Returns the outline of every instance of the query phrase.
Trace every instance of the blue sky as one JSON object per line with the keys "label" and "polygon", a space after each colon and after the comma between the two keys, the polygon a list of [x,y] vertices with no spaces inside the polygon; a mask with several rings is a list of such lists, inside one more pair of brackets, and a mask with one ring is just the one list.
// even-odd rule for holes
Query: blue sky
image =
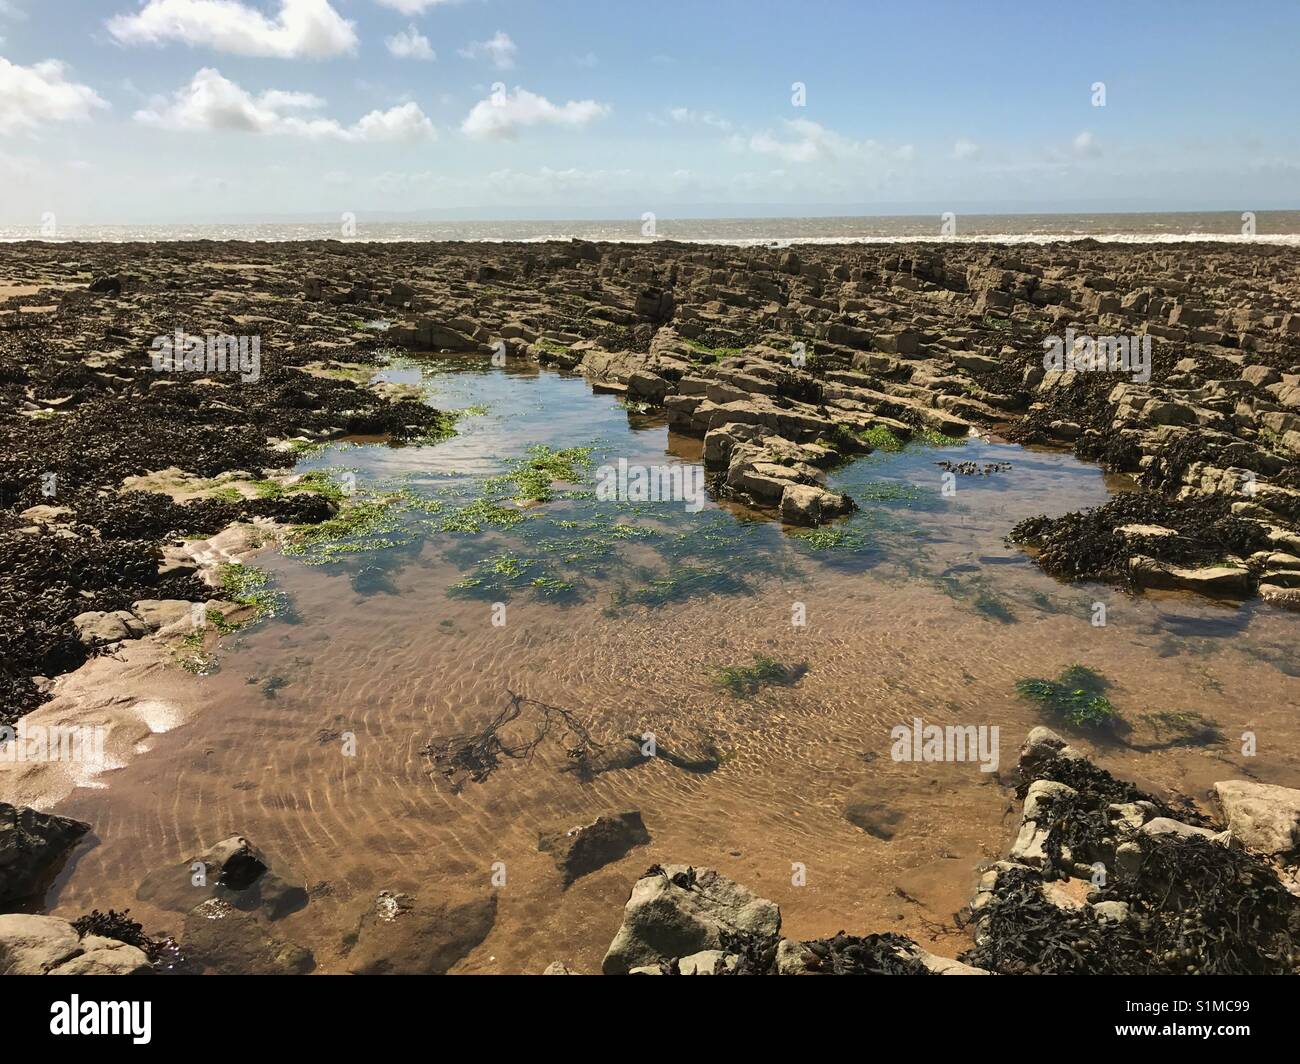
{"label": "blue sky", "polygon": [[[0,0],[0,223],[25,224],[54,209],[65,224],[338,216],[340,211],[482,218],[762,213],[977,210],[1275,209],[1300,207],[1300,4],[1167,2],[1061,4],[908,2],[531,0]],[[1105,106],[1093,106],[1097,81],[1105,85]]]}

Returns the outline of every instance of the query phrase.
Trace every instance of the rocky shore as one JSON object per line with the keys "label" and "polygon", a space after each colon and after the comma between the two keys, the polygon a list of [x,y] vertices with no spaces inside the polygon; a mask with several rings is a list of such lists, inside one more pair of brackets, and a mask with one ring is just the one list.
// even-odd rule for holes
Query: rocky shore
{"label": "rocky shore", "polygon": [[[399,445],[445,439],[456,418],[373,376],[396,354],[476,359],[583,374],[594,388],[665,417],[671,430],[700,439],[711,493],[790,525],[819,526],[868,503],[829,489],[826,472],[847,459],[915,439],[946,440],[982,434],[1067,450],[1127,478],[1120,493],[1099,509],[1061,514],[1044,498],[1042,514],[1005,531],[1052,575],[1300,609],[1300,253],[1263,245],[890,245],[779,249],[569,241],[532,244],[5,244],[0,250],[0,728],[49,700],[57,677],[137,643],[200,663],[219,637],[270,607],[239,563],[358,505],[328,481],[292,472],[299,455],[322,442],[353,437]],[[1296,792],[1241,780],[1219,784],[1217,817],[1145,795],[1107,775],[1051,734],[1035,734],[1021,759],[1025,825],[1006,862],[989,869],[964,921],[974,934],[972,951],[946,962],[894,934],[785,941],[776,908],[714,870],[664,865],[638,880],[606,971],[691,971],[1294,971]],[[187,861],[211,870],[212,891],[196,902],[185,883],[146,882],[141,898],[184,915],[180,950],[199,971],[309,972],[315,960],[273,925],[308,904],[311,893],[247,840],[238,835]],[[459,906],[389,891],[360,912],[348,962],[355,971],[445,971],[483,940],[496,914],[492,896]],[[73,923],[29,914],[0,916],[0,970],[154,970],[177,955],[116,912]],[[32,905],[87,824],[0,804],[0,909]],[[613,849],[625,856],[648,830],[635,812],[614,811],[574,850],[566,828],[547,841],[567,884]],[[201,344],[178,363],[159,358],[160,340],[237,338],[245,361],[223,363]],[[945,475],[980,474],[951,462]]]}
{"label": "rocky shore", "polygon": [[[790,523],[820,524],[855,507],[854,500],[825,488],[825,470],[844,458],[920,435],[997,431],[1017,441],[1063,447],[1133,479],[1132,489],[1089,513],[1046,513],[1009,531],[1050,573],[1300,606],[1300,257],[1292,249],[1247,245],[1123,246],[1074,243],[1017,248],[931,245],[781,249],[572,243],[537,244],[9,244],[0,249],[0,559],[0,653],[5,721],[44,701],[45,681],[119,640],[147,634],[173,603],[212,599],[212,560],[230,551],[202,541],[237,524],[272,537],[277,527],[329,519],[338,502],[285,479],[300,448],[351,434],[402,442],[451,432],[448,416],[368,379],[392,349],[530,360],[584,374],[594,386],[666,412],[671,429],[702,437],[715,493],[735,497]],[[157,369],[157,339],[178,336],[256,337],[261,355],[255,379],[236,368]],[[1044,355],[1057,351],[1062,369],[1044,369]]]}

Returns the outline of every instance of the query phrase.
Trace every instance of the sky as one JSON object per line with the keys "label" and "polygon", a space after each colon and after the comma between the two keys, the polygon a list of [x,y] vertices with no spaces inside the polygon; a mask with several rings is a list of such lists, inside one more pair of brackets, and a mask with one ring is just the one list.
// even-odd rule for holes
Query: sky
{"label": "sky", "polygon": [[1300,202],[1300,4],[1293,0],[1048,3],[846,0],[189,0],[0,0],[0,224],[33,224],[48,211],[71,225],[283,220],[354,212],[374,217],[540,218],[995,211],[1297,209]]}

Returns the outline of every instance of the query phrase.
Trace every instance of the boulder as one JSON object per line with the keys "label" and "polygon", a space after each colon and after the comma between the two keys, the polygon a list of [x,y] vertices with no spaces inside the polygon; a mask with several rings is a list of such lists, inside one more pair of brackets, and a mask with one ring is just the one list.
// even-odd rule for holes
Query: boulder
{"label": "boulder", "polygon": [[655,289],[643,289],[638,295],[635,303],[634,312],[637,317],[644,318],[654,322],[664,322],[672,319],[674,307],[674,299],[671,291]]}
{"label": "boulder", "polygon": [[1052,826],[1051,815],[1052,802],[1074,797],[1078,792],[1063,784],[1045,780],[1036,780],[1029,788],[1026,794],[1022,814],[1022,825],[1018,836],[1009,853],[1010,860],[1034,867],[1041,868],[1048,864],[1049,860],[1044,848]]}
{"label": "boulder", "polygon": [[181,912],[190,912],[199,901],[216,898],[236,909],[248,912],[260,910],[270,919],[275,920],[305,907],[309,899],[304,886],[286,880],[271,870],[265,855],[244,837],[237,835],[220,842],[206,852],[181,864],[153,872],[142,881],[136,892],[136,898],[163,908]]}
{"label": "boulder", "polygon": [[813,485],[789,484],[782,491],[780,505],[781,520],[792,524],[816,526],[831,518],[852,512],[853,502],[846,496]]}
{"label": "boulder", "polygon": [[578,878],[622,858],[634,847],[647,844],[651,841],[638,810],[597,817],[592,823],[564,830],[542,833],[539,837],[539,850],[552,855],[566,887]]}
{"label": "boulder", "polygon": [[495,894],[454,906],[444,902],[424,905],[410,895],[381,891],[360,918],[347,958],[348,970],[355,974],[443,975],[485,939],[495,923],[497,900]]}
{"label": "boulder", "polygon": [[133,602],[132,611],[150,632],[155,632],[181,622],[187,624],[191,622],[193,603],[187,600],[172,599],[168,600],[145,599]]}
{"label": "boulder", "polygon": [[95,611],[84,612],[74,617],[72,622],[80,641],[88,647],[95,647],[129,639],[141,638],[148,633],[148,629],[142,620],[126,609],[111,612]]}
{"label": "boulder", "polygon": [[0,975],[122,975],[149,972],[150,964],[145,953],[138,948],[116,940],[94,935],[81,936],[72,924],[56,917],[24,914],[0,915]]}
{"label": "boulder", "polygon": [[1264,854],[1293,858],[1300,849],[1300,789],[1240,780],[1218,782],[1214,786],[1216,797],[1223,811],[1230,833],[1248,848]]}
{"label": "boulder", "polygon": [[736,955],[720,950],[705,950],[678,960],[678,970],[680,975],[714,975],[734,970],[738,962]]}
{"label": "boulder", "polygon": [[1038,726],[1031,729],[1019,753],[1019,766],[1022,773],[1030,772],[1041,763],[1053,757],[1078,758],[1084,759],[1084,755],[1072,747],[1058,734],[1045,726]]}
{"label": "boulder", "polygon": [[412,302],[415,296],[415,292],[412,286],[404,282],[394,280],[390,292],[384,295],[382,302],[385,306],[394,307],[402,307]]}
{"label": "boulder", "polygon": [[1174,835],[1185,838],[1199,837],[1211,840],[1216,839],[1216,833],[1208,829],[1192,825],[1166,817],[1155,817],[1144,824],[1140,829],[1143,834],[1151,836]]}
{"label": "boulder", "polygon": [[1194,591],[1209,596],[1244,597],[1250,594],[1251,576],[1249,569],[1232,566],[1210,566],[1191,569],[1168,565],[1151,558],[1139,555],[1129,559],[1129,570],[1136,584],[1141,587],[1179,589]]}
{"label": "boulder", "polygon": [[710,950],[725,949],[724,934],[743,933],[774,941],[780,930],[780,912],[775,903],[759,897],[715,870],[679,865],[655,866],[635,883],[625,909],[623,921],[604,958],[602,968],[605,974],[625,974],[634,968],[658,964]]}
{"label": "boulder", "polygon": [[478,342],[464,333],[432,319],[419,319],[414,328],[414,346],[421,349],[437,351],[468,352],[476,351],[480,348]]}
{"label": "boulder", "polygon": [[29,807],[18,807],[0,802],[0,905],[7,905],[36,896],[44,891],[61,867],[69,851],[90,829],[90,825],[73,819],[39,812]]}

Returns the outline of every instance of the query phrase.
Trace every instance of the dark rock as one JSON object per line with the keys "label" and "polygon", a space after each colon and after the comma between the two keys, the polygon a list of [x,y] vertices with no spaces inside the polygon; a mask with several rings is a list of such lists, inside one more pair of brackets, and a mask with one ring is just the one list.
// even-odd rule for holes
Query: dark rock
{"label": "dark rock", "polygon": [[36,896],[44,891],[62,866],[69,851],[90,829],[90,825],[73,819],[39,812],[29,807],[16,807],[0,801],[0,905],[7,905]]}
{"label": "dark rock", "polygon": [[311,951],[292,942],[273,937],[262,921],[254,914],[240,911],[222,899],[213,897],[201,903],[188,913],[184,923],[182,947],[189,959],[219,975],[287,975],[306,974],[316,966]]}
{"label": "dark rock", "polygon": [[409,895],[381,891],[367,911],[361,916],[347,960],[349,970],[354,974],[443,975],[484,940],[494,925],[497,905],[496,894],[457,906],[441,903],[423,905]]}
{"label": "dark rock", "polygon": [[259,910],[270,919],[275,920],[303,908],[309,900],[304,885],[287,881],[271,870],[265,856],[243,836],[233,836],[180,866],[158,870],[146,877],[137,890],[136,897],[159,907],[181,912],[189,912],[197,901],[213,898],[221,900],[238,910],[251,912]]}
{"label": "dark rock", "polygon": [[902,814],[879,801],[867,799],[851,800],[846,806],[843,815],[851,823],[876,838],[887,841],[892,839],[904,819]]}
{"label": "dark rock", "polygon": [[104,275],[93,280],[89,287],[91,293],[119,296],[123,288],[123,281],[120,275]]}
{"label": "dark rock", "polygon": [[622,858],[634,847],[647,844],[651,841],[639,811],[628,811],[608,816],[601,816],[589,824],[562,831],[543,833],[539,839],[539,850],[552,855],[566,887],[578,878]]}

